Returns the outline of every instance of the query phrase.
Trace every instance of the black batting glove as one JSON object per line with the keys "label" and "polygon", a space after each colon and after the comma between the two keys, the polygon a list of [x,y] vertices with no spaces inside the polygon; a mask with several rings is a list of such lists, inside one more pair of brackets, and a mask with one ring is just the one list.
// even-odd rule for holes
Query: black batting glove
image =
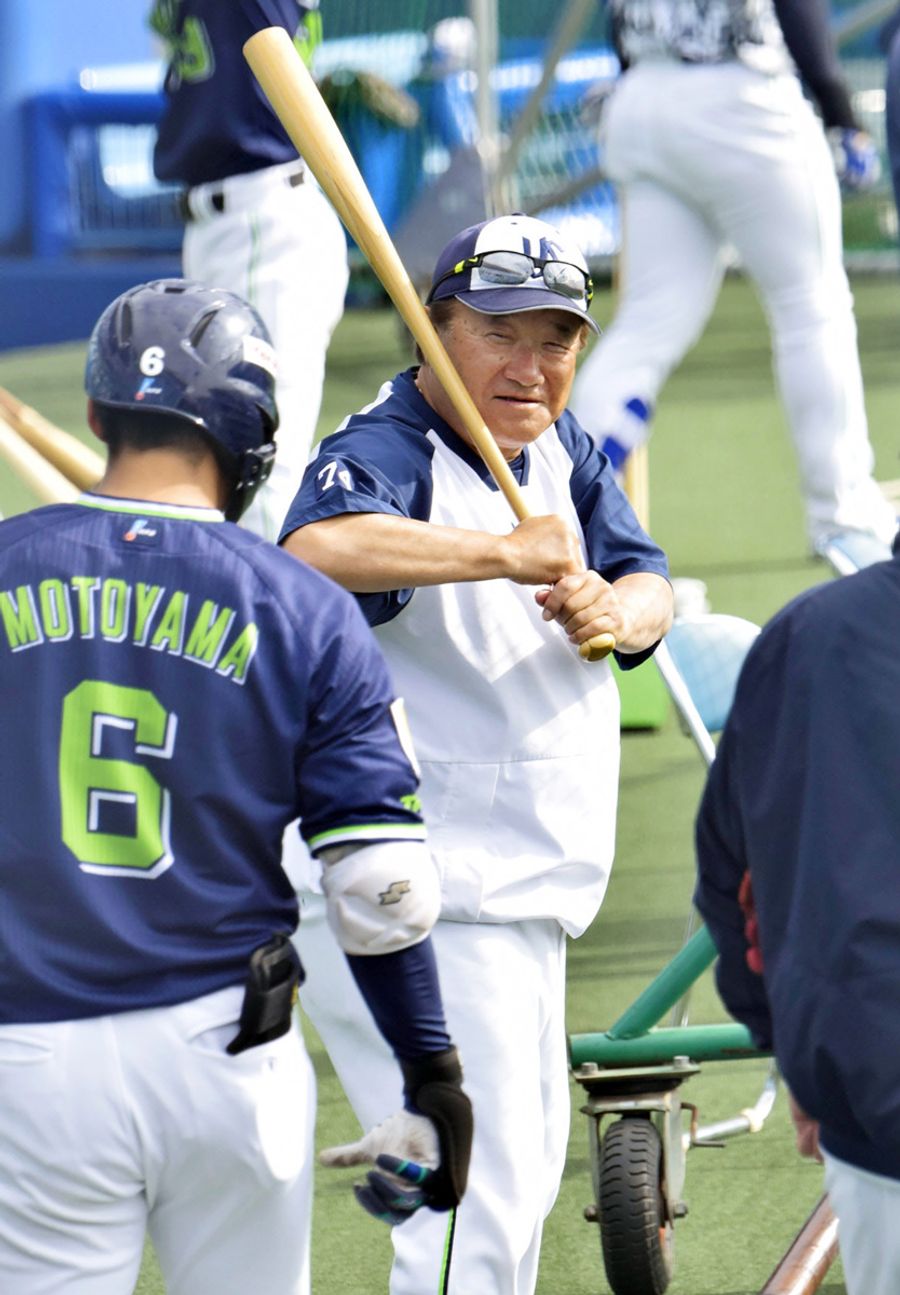
{"label": "black batting glove", "polygon": [[438,1211],[454,1208],[463,1196],[467,1181],[473,1134],[473,1121],[471,1104],[462,1087],[463,1073],[457,1050],[451,1047],[441,1052],[428,1054],[414,1060],[401,1062],[404,1080],[404,1094],[407,1107],[427,1117],[434,1125],[438,1135],[440,1163],[422,1186],[429,1207]]}

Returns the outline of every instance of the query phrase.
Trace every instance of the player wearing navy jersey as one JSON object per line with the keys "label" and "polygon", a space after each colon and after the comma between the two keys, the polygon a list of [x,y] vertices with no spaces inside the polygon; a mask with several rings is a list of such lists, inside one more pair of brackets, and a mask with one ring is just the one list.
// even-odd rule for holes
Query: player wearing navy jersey
{"label": "player wearing navy jersey", "polygon": [[[864,188],[877,178],[878,158],[870,138],[859,130],[829,31],[825,0],[690,0],[677,4],[643,0],[610,0],[613,35],[625,69],[602,113],[600,131],[605,170],[620,188],[624,216],[620,300],[615,319],[579,373],[573,394],[572,411],[618,463],[647,437],[656,401],[665,380],[707,325],[732,248],[759,293],[770,325],[776,377],[799,467],[812,549],[822,551],[836,534],[849,531],[863,560],[887,557],[897,520],[872,476],[874,460],[868,434],[852,299],[842,259],[841,210],[835,154],[845,188]],[[821,110],[821,122],[804,94],[793,63]]]}
{"label": "player wearing navy jersey", "polygon": [[[457,1213],[450,1280],[442,1272],[446,1227],[417,1218],[394,1234],[393,1295],[439,1290],[467,1295],[529,1295],[536,1281],[542,1226],[561,1179],[570,1121],[564,1013],[566,934],[580,935],[595,916],[606,886],[613,853],[619,750],[619,696],[608,662],[586,663],[574,645],[604,631],[615,635],[623,668],[645,660],[669,625],[671,598],[665,556],[640,527],[608,461],[565,408],[577,357],[589,328],[590,279],[580,250],[545,223],[516,214],[466,229],[441,253],[429,305],[443,343],[517,479],[532,517],[517,525],[427,363],[387,382],[373,403],[323,441],[287,518],[284,545],[356,592],[407,704],[422,771],[421,789],[432,849],[441,877],[441,918],[433,931],[450,1029],[466,1058],[466,1082],[479,1115],[467,1196]],[[324,947],[303,996],[364,1128],[397,1103],[397,1086],[357,997],[327,1002]],[[328,937],[307,901],[319,948]]]}
{"label": "player wearing navy jersey", "polygon": [[[900,818],[895,761],[900,740],[900,674],[896,660],[900,630],[900,542],[895,542],[893,560],[802,593],[769,622],[749,652],[696,818],[697,906],[717,947],[716,981],[725,1006],[750,1029],[757,1046],[773,1052],[790,1093],[799,1151],[825,1160],[825,1185],[838,1222],[846,1295],[894,1295],[900,1288],[900,907],[896,865]],[[796,1288],[775,1279],[769,1287]]]}
{"label": "player wearing navy jersey", "polygon": [[156,0],[150,22],[166,43],[170,58],[165,84],[166,103],[153,159],[157,177],[184,185],[183,271],[187,277],[230,289],[252,303],[264,319],[280,356],[279,387],[280,429],[278,451],[272,473],[242,523],[274,540],[306,466],[318,417],[328,343],[342,312],[348,276],[346,241],[339,220],[281,126],[243,56],[243,44],[259,29],[276,25],[288,30],[308,62],[322,35],[317,0]]}
{"label": "player wearing navy jersey", "polygon": [[471,1123],[457,1059],[445,1026],[429,933],[438,906],[438,885],[418,809],[417,778],[384,662],[353,599],[324,577],[233,524],[265,478],[275,449],[274,352],[258,314],[230,293],[173,279],[139,286],[112,303],[94,329],[87,359],[88,421],[109,446],[109,466],[97,488],[74,504],[46,507],[0,523],[0,701],[6,716],[0,774],[0,1290],[129,1295],[149,1228],[171,1295],[263,1289],[297,1295],[307,1292],[314,1080],[300,1034],[290,1026],[301,966],[289,938],[297,923],[297,900],[280,862],[283,829],[297,817],[320,870],[333,930],[403,1073],[404,1104],[370,1139],[371,1152],[424,1161],[397,1179],[398,1159],[382,1161],[358,1192],[367,1209],[398,1222],[421,1205],[452,1208],[465,1184]]}

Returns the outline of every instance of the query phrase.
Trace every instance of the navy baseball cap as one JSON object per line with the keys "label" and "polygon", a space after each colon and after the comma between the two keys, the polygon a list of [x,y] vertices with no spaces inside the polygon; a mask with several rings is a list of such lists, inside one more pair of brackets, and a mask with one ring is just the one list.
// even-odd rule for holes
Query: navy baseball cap
{"label": "navy baseball cap", "polygon": [[578,247],[553,226],[518,212],[469,226],[454,237],[438,258],[427,303],[453,297],[481,313],[500,314],[556,308],[579,316],[597,334],[601,331],[588,312],[594,288],[584,256]]}

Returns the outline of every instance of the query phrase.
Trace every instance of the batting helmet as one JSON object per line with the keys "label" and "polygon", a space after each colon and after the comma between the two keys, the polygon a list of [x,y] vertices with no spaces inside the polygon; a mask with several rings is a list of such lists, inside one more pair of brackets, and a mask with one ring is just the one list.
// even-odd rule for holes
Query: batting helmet
{"label": "batting helmet", "polygon": [[98,405],[109,409],[164,414],[181,420],[205,435],[232,485],[225,511],[228,520],[238,520],[271,470],[275,452],[273,436],[279,422],[275,396],[275,355],[267,329],[254,309],[237,295],[185,279],[162,279],[133,287],[114,300],[99,318],[90,338],[85,371],[86,392]]}

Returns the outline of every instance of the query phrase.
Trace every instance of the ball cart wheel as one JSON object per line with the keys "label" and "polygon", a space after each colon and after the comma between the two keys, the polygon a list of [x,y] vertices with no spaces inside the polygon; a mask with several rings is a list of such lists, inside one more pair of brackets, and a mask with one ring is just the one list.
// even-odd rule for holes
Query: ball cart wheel
{"label": "ball cart wheel", "polygon": [[646,1116],[626,1116],[609,1125],[603,1139],[595,1188],[599,1218],[603,1259],[608,1281],[615,1295],[663,1295],[671,1281],[674,1259],[674,1241],[672,1223],[667,1217],[663,1187],[664,1167],[661,1141],[655,1125]]}

